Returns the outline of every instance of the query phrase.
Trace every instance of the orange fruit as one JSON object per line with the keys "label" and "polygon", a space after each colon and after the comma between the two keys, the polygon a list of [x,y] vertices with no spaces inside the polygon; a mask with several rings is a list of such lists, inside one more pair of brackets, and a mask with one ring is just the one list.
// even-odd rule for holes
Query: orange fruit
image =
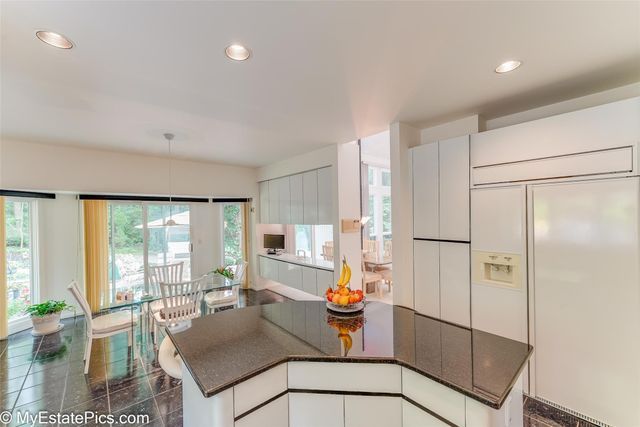
{"label": "orange fruit", "polygon": [[341,297],[338,293],[334,293],[333,295],[332,302],[336,304],[339,304],[339,301]]}
{"label": "orange fruit", "polygon": [[347,296],[340,296],[339,299],[339,304],[342,305],[348,305],[349,303],[349,297]]}

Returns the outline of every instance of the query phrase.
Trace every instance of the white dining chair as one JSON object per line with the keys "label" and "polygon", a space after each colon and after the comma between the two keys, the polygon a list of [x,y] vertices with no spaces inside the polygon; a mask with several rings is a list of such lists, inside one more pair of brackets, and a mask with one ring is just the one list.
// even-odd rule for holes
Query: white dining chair
{"label": "white dining chair", "polygon": [[[210,313],[220,308],[227,307],[237,307],[239,302],[239,286],[234,286],[230,289],[214,291],[208,293],[204,296],[205,302]],[[244,282],[248,265],[248,261],[243,261],[243,263],[231,267],[232,271],[234,271],[234,277],[233,282],[241,284]]]}
{"label": "white dining chair", "polygon": [[84,356],[85,366],[84,373],[87,374],[89,368],[92,344],[93,339],[105,338],[114,335],[125,332],[128,334],[128,346],[132,348],[134,359],[136,356],[134,334],[134,328],[137,323],[137,315],[132,318],[131,312],[127,311],[120,311],[99,316],[92,318],[91,310],[87,300],[79,289],[76,282],[72,281],[68,287],[69,290],[81,308],[85,316],[86,328],[86,342]]}
{"label": "white dining chair", "polygon": [[365,265],[364,257],[363,256],[361,264],[362,271],[363,289],[367,290],[367,285],[370,283],[374,283],[377,291],[378,283],[383,280],[383,276],[379,273],[375,272],[367,271]]}
{"label": "white dining chair", "polygon": [[[157,296],[161,296],[160,283],[179,283],[183,281],[184,262],[181,261],[176,263],[164,265],[155,265],[149,267],[149,281],[151,294]],[[163,307],[163,301],[160,299],[148,303],[148,313],[151,325],[150,330],[155,331],[155,321],[154,314],[160,311]],[[154,343],[156,343],[156,339],[154,335]]]}
{"label": "white dining chair", "polygon": [[163,327],[199,317],[201,313],[200,307],[202,298],[202,288],[207,276],[206,275],[194,280],[177,283],[160,283],[160,289],[162,297],[163,308],[154,314],[154,344],[157,344],[157,338],[159,330],[159,325]]}

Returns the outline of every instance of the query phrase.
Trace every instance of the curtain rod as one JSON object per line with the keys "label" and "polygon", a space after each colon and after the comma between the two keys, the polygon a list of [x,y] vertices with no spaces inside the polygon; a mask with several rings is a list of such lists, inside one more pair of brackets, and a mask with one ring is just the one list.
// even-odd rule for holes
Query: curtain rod
{"label": "curtain rod", "polygon": [[252,201],[252,198],[212,198],[211,201],[213,203],[232,203],[236,202],[239,203],[248,202]]}
{"label": "curtain rod", "polygon": [[[137,201],[160,202],[169,202],[171,198],[164,196],[148,196],[126,195],[116,195],[94,194],[79,194],[78,198],[81,200],[100,200],[123,201]],[[172,202],[201,203],[209,203],[209,198],[189,197],[171,197]]]}
{"label": "curtain rod", "polygon": [[56,194],[54,193],[35,192],[27,191],[20,191],[8,190],[0,189],[0,196],[15,197],[31,198],[52,199],[56,199]]}

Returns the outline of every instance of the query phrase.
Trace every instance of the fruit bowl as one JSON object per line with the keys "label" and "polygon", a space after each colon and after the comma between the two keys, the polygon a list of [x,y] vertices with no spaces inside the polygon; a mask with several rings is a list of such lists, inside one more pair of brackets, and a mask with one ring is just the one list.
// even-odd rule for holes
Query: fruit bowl
{"label": "fruit bowl", "polygon": [[365,306],[365,302],[363,298],[363,300],[352,304],[342,305],[331,302],[326,302],[327,308],[332,311],[338,313],[355,313],[359,312],[363,310]]}

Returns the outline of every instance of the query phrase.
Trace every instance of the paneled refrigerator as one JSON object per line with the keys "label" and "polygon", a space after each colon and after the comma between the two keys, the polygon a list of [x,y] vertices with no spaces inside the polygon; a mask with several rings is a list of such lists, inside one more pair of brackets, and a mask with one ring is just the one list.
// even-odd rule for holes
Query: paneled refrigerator
{"label": "paneled refrigerator", "polygon": [[[491,331],[503,324],[528,325],[528,334],[513,338],[528,341],[536,348],[530,365],[529,392],[534,396],[599,422],[617,426],[640,426],[640,177],[628,177],[472,190],[472,326]],[[514,229],[511,234],[516,244],[508,245],[496,238],[496,248],[491,247],[491,235],[504,236],[505,224],[522,222],[523,234]],[[496,279],[483,282],[482,273],[495,271]],[[482,232],[474,237],[474,224],[483,224]],[[510,268],[502,257],[520,260]],[[512,305],[526,297],[527,308]],[[495,221],[496,213],[502,206],[501,221]],[[516,274],[511,280],[508,271]],[[509,313],[501,317],[495,313]]]}

